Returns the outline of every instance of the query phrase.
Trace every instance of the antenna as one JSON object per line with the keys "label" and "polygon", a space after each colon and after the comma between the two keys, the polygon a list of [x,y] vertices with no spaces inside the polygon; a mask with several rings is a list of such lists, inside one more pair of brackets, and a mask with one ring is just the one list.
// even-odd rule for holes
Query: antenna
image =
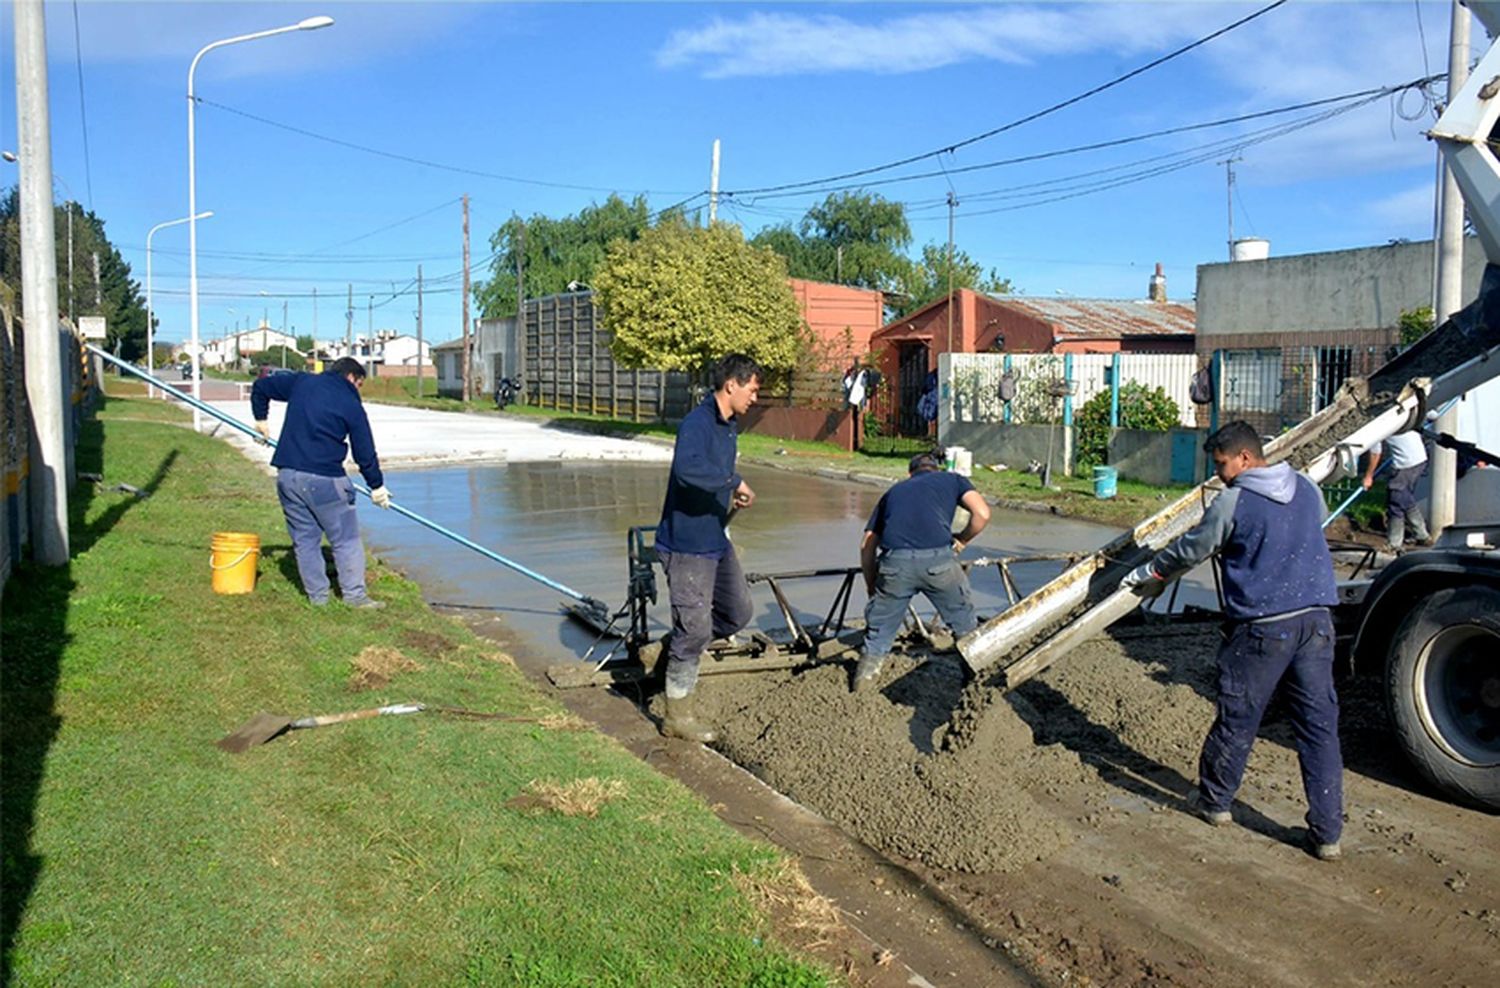
{"label": "antenna", "polygon": [[1233,213],[1233,196],[1235,180],[1233,165],[1243,160],[1242,156],[1236,155],[1218,163],[1226,167],[1226,188],[1228,223],[1228,238],[1229,260],[1234,261],[1234,242],[1235,244]]}

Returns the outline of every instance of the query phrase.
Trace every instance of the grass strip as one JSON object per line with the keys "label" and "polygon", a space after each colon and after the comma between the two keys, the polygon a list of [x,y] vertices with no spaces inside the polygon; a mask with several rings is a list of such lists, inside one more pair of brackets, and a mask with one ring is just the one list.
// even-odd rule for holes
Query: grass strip
{"label": "grass strip", "polygon": [[[72,563],[63,568],[20,567],[7,584],[0,615],[4,649],[0,670],[5,975],[13,985],[385,984],[571,986],[821,986],[827,976],[776,943],[762,909],[745,895],[739,875],[778,875],[786,859],[733,833],[684,787],[659,775],[597,731],[583,731],[491,646],[424,606],[418,587],[377,564],[370,568],[371,593],[390,605],[378,613],[305,603],[271,482],[228,445],[153,418],[144,399],[112,399],[80,432],[77,466],[106,480],[76,485],[71,504]],[[424,713],[294,732],[238,756],[221,752],[212,743],[262,709],[292,716],[339,712],[406,700],[499,713],[493,720]],[[215,531],[254,532],[261,538],[258,587],[248,596],[216,596],[209,587],[209,545]],[[108,490],[117,481],[143,488],[147,498]]]}

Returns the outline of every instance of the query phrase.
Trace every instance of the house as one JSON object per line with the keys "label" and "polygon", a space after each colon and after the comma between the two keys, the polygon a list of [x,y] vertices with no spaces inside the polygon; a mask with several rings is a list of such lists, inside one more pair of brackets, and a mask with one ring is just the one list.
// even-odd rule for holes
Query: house
{"label": "house", "polygon": [[884,294],[879,291],[789,277],[788,282],[807,325],[830,369],[842,369],[870,351],[870,338],[884,325]]}
{"label": "house", "polygon": [[233,362],[241,358],[253,359],[255,355],[274,347],[284,347],[293,351],[297,350],[295,337],[271,328],[268,324],[263,324],[255,329],[225,336],[224,344],[228,361]]}
{"label": "house", "polygon": [[[1213,364],[1218,420],[1245,418],[1266,434],[1274,434],[1330,404],[1346,377],[1367,375],[1386,361],[1400,344],[1402,316],[1433,304],[1434,243],[1428,240],[1354,249],[1200,265],[1197,272],[1198,326],[1195,347],[1201,364]],[[1478,239],[1466,239],[1463,262],[1463,298],[1476,296],[1485,261]],[[1475,391],[1460,413],[1476,416],[1484,395],[1496,396],[1500,387],[1492,383]],[[1492,396],[1489,418],[1500,421]],[[1477,433],[1460,427],[1469,439]]]}
{"label": "house", "polygon": [[419,341],[413,334],[391,333],[379,337],[375,345],[372,372],[382,376],[417,376],[419,363],[424,368],[430,368],[432,362],[431,345],[424,341]]}
{"label": "house", "polygon": [[462,389],[463,373],[462,362],[465,339],[460,337],[430,348],[431,356],[436,372],[438,394],[443,397],[462,398]]}
{"label": "house", "polygon": [[941,353],[1089,353],[1184,354],[1194,352],[1195,305],[1167,301],[1164,280],[1159,264],[1145,299],[1038,298],[1022,296],[992,296],[965,288],[936,300],[913,313],[890,322],[872,335],[870,345],[882,374],[891,383],[890,407],[876,410],[906,433],[926,428],[915,409]]}

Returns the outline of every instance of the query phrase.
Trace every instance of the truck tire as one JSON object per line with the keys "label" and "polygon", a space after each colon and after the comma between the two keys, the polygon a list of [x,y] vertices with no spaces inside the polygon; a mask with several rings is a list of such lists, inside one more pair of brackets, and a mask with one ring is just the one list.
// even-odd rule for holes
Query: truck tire
{"label": "truck tire", "polygon": [[1500,811],[1500,589],[1480,584],[1442,590],[1417,600],[1396,631],[1388,656],[1386,683],[1389,710],[1400,745],[1424,777],[1457,799],[1493,811]]}

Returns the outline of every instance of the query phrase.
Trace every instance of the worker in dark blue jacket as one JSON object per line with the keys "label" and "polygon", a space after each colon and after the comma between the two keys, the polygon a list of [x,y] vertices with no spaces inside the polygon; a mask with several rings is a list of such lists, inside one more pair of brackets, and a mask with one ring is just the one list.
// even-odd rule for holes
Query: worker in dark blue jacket
{"label": "worker in dark blue jacket", "polygon": [[748,585],[726,530],[731,511],[750,507],[756,494],[736,471],[738,418],[757,402],[762,370],[751,357],[732,353],[718,361],[712,373],[713,392],[684,418],[678,429],[666,496],[654,544],[668,581],[673,626],[666,647],[665,697],[666,713],[661,726],[662,734],[708,744],[718,737],[712,728],[697,717],[691,697],[697,682],[701,653],[712,639],[726,637],[745,627],[753,614]]}
{"label": "worker in dark blue jacket", "polygon": [[350,452],[370,490],[372,502],[386,509],[390,503],[360,393],[366,374],[362,363],[347,356],[334,362],[324,373],[273,374],[256,380],[251,391],[251,407],[256,429],[267,442],[271,439],[268,418],[270,400],[287,402],[287,411],[271,465],[278,467],[277,490],[292,543],[301,581],[312,605],[327,604],[331,588],[320,547],[325,534],[332,549],[343,601],[351,607],[376,608],[384,606],[367,595],[365,580],[365,560],[355,508],[355,492],[343,464]]}
{"label": "worker in dark blue jacket", "polygon": [[1214,432],[1204,445],[1227,489],[1213,500],[1200,523],[1121,581],[1143,597],[1160,593],[1166,584],[1217,553],[1221,572],[1227,633],[1218,655],[1219,676],[1216,715],[1200,756],[1198,789],[1189,796],[1189,810],[1212,825],[1226,824],[1263,716],[1276,688],[1281,685],[1289,706],[1307,799],[1308,851],[1323,861],[1339,858],[1342,823],[1342,762],[1338,731],[1338,703],[1332,675],[1335,639],[1329,608],[1338,601],[1331,559],[1322,528],[1325,506],[1318,486],[1283,462],[1267,466],[1259,436],[1249,424],[1237,420]]}
{"label": "worker in dark blue jacket", "polygon": [[[920,592],[932,602],[956,639],[975,629],[977,621],[967,577],[957,556],[986,526],[990,517],[989,504],[964,476],[943,471],[938,453],[923,453],[909,460],[909,477],[888,489],[878,502],[868,522],[860,545],[861,567],[868,596],[865,637],[851,686],[857,693],[873,684],[885,663],[894,640],[903,623],[912,598]],[[959,506],[968,511],[968,521],[957,536],[952,533],[953,519]]]}

